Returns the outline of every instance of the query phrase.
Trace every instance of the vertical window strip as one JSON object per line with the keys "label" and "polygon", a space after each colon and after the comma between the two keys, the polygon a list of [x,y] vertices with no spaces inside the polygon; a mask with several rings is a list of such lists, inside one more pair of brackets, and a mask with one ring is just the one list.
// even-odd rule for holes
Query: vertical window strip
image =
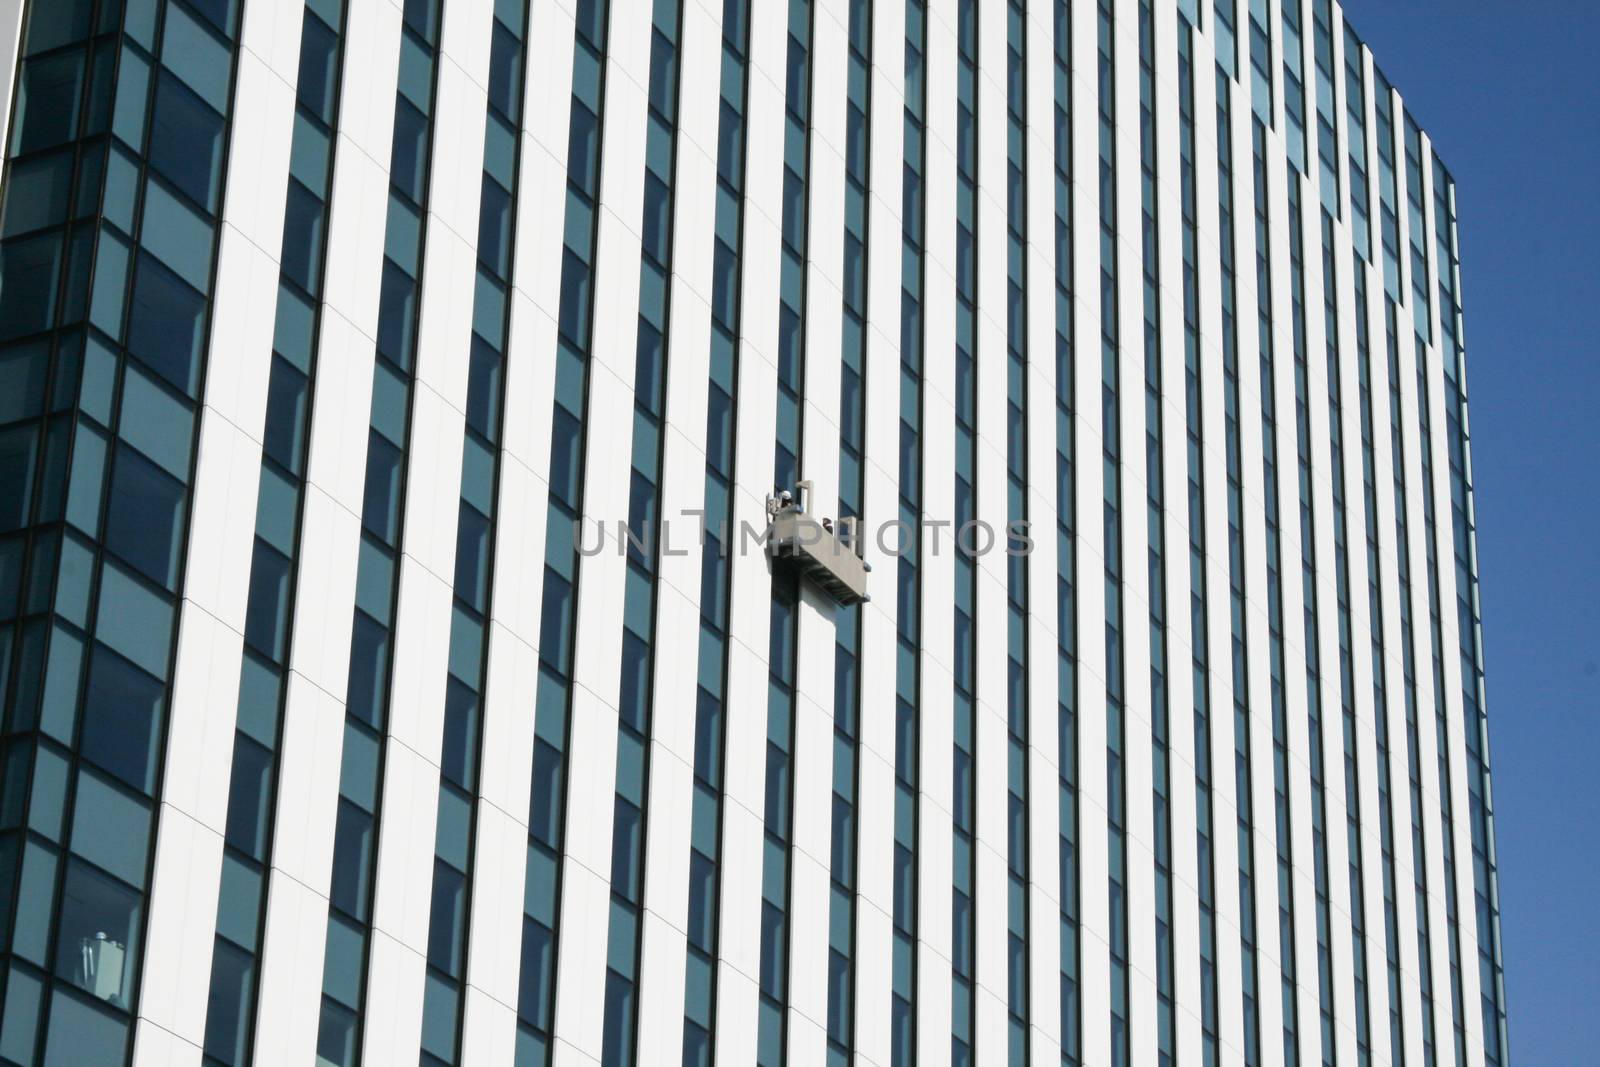
{"label": "vertical window strip", "polygon": [[746,137],[745,118],[751,0],[727,0],[723,5],[709,363],[699,639],[688,892],[688,915],[682,1064],[686,1067],[712,1067],[717,989],[725,739],[725,715],[732,557],[724,542],[731,537],[740,324],[742,305],[743,196]]}
{"label": "vertical window strip", "polygon": [[[1029,842],[1028,798],[1029,794],[1028,563],[1026,555],[1007,553],[1007,731],[1008,735],[1007,788],[1008,947],[1007,952],[1008,1062],[1015,1067],[1024,1067],[1029,1061]],[[1028,419],[1026,140],[1027,134],[1026,74],[1027,64],[1025,0],[1008,0],[1007,41],[1007,309],[1007,491],[1008,547],[1010,530],[1027,529]]]}
{"label": "vertical window strip", "polygon": [[480,197],[476,284],[473,306],[453,594],[425,978],[420,1061],[425,1067],[454,1067],[459,1061],[464,1022],[463,1001],[469,938],[484,710],[497,522],[500,451],[517,205],[521,109],[528,44],[526,38],[527,0],[497,0],[492,27],[485,132],[486,150]]}
{"label": "vertical window strip", "polygon": [[1388,675],[1383,608],[1381,555],[1375,463],[1370,334],[1367,289],[1367,267],[1358,262],[1354,271],[1356,326],[1362,443],[1363,489],[1375,722],[1386,971],[1389,1007],[1389,1061],[1397,1067],[1405,1067],[1399,952],[1398,912],[1390,767],[1388,745]]}
{"label": "vertical window strip", "polygon": [[1380,237],[1383,254],[1385,291],[1390,299],[1398,303],[1403,303],[1399,234],[1398,199],[1396,160],[1396,127],[1394,122],[1392,88],[1381,72],[1374,68],[1374,87],[1377,149],[1379,160]]}
{"label": "vertical window strip", "polygon": [[1200,925],[1198,933],[1200,988],[1199,1017],[1201,1025],[1203,1063],[1216,1064],[1220,1056],[1220,1026],[1217,998],[1218,975],[1216,898],[1210,673],[1211,667],[1207,573],[1206,486],[1202,461],[1206,446],[1199,319],[1195,83],[1193,48],[1195,26],[1185,18],[1178,25],[1179,146],[1186,425],[1191,637],[1197,862],[1195,879]]}
{"label": "vertical window strip", "polygon": [[[954,588],[952,806],[952,1067],[973,1067],[976,1047],[976,936],[977,787],[976,778],[976,635],[977,565],[974,553],[964,549],[960,537],[956,539]],[[957,131],[955,425],[954,521],[958,532],[975,519],[977,453],[976,416],[977,215],[978,59],[977,0],[959,0],[957,12]]]}
{"label": "vertical window strip", "polygon": [[1439,302],[1444,339],[1445,407],[1447,425],[1446,448],[1449,460],[1464,734],[1468,760],[1465,772],[1467,777],[1483,1041],[1488,1067],[1502,1067],[1508,1060],[1500,939],[1499,901],[1494,848],[1493,812],[1482,655],[1482,632],[1478,583],[1474,493],[1471,474],[1466,369],[1459,284],[1459,258],[1453,182],[1436,155],[1433,160],[1439,275]]}
{"label": "vertical window strip", "polygon": [[1082,1051],[1082,1014],[1078,787],[1079,777],[1078,717],[1076,442],[1076,383],[1072,183],[1074,178],[1073,146],[1071,0],[1055,0],[1053,7],[1054,37],[1054,170],[1056,403],[1057,531],[1057,651],[1060,947],[1061,1067],[1080,1067]]}
{"label": "vertical window strip", "polygon": [[1274,127],[1272,40],[1269,0],[1248,0],[1248,52],[1251,71],[1251,105],[1256,118],[1269,129]]}
{"label": "vertical window strip", "polygon": [[1160,1067],[1170,1067],[1176,1060],[1174,965],[1172,941],[1173,897],[1171,835],[1170,710],[1168,681],[1164,505],[1162,337],[1160,326],[1160,218],[1157,204],[1155,26],[1151,0],[1141,0],[1138,14],[1140,113],[1141,210],[1145,435],[1148,625],[1149,629],[1153,839],[1157,989],[1157,1048]]}
{"label": "vertical window strip", "polygon": [[1366,91],[1362,43],[1347,23],[1344,28],[1345,104],[1347,119],[1347,140],[1349,175],[1350,222],[1356,251],[1363,260],[1371,261],[1371,229],[1368,182],[1369,159],[1367,154],[1365,100]]}
{"label": "vertical window strip", "polygon": [[1372,1057],[1368,958],[1366,948],[1367,914],[1363,872],[1365,859],[1362,832],[1349,562],[1346,472],[1343,427],[1344,397],[1339,336],[1339,284],[1336,255],[1335,218],[1325,209],[1319,212],[1323,271],[1323,298],[1333,516],[1341,725],[1346,811],[1346,829],[1355,1020],[1358,1067],[1369,1067]]}
{"label": "vertical window strip", "polygon": [[1289,174],[1288,197],[1292,353],[1294,362],[1295,417],[1303,614],[1308,750],[1311,787],[1313,893],[1316,912],[1317,966],[1322,1067],[1332,1067],[1335,1060],[1331,920],[1327,841],[1326,759],[1323,732],[1320,595],[1317,580],[1315,502],[1312,495],[1314,472],[1310,449],[1310,388],[1306,336],[1307,324],[1302,176]]}
{"label": "vertical window strip", "polygon": [[1457,290],[1459,275],[1453,182],[1435,155],[1433,159],[1439,306],[1444,345],[1446,434],[1445,447],[1450,468],[1453,544],[1456,575],[1459,659],[1462,683],[1463,731],[1466,740],[1468,792],[1483,1035],[1486,1059],[1491,1064],[1502,1064],[1507,1057],[1500,957],[1499,907],[1493,853],[1492,805],[1490,797],[1478,589],[1475,528],[1460,300]]}
{"label": "vertical window strip", "polygon": [[1400,379],[1398,306],[1392,296],[1385,303],[1393,472],[1393,487],[1396,522],[1395,540],[1398,574],[1410,806],[1414,892],[1419,983],[1422,1006],[1424,1067],[1436,1067],[1436,1024],[1433,1007],[1431,936],[1428,905],[1426,847],[1420,767],[1415,635],[1412,621],[1415,593],[1410,576],[1409,521],[1406,493],[1407,478]]}
{"label": "vertical window strip", "polygon": [[[1447,948],[1451,977],[1450,999],[1454,1040],[1454,1061],[1458,1067],[1466,1065],[1465,1013],[1460,958],[1460,918],[1456,885],[1452,777],[1444,666],[1436,516],[1432,458],[1435,445],[1431,416],[1427,364],[1430,350],[1419,333],[1415,340],[1419,433],[1423,496],[1436,742],[1436,765],[1441,822],[1439,838],[1443,868],[1447,926]],[[1429,306],[1420,293],[1413,306],[1414,313]]]}
{"label": "vertical window strip", "polygon": [[559,308],[539,651],[540,663],[536,705],[518,1004],[516,1067],[544,1067],[553,1057],[558,937],[566,827],[578,571],[577,537],[582,516],[597,245],[603,116],[608,54],[609,0],[581,0],[576,7]]}
{"label": "vertical window strip", "polygon": [[1216,125],[1218,152],[1220,293],[1224,379],[1225,451],[1227,462],[1228,553],[1231,632],[1230,638],[1238,865],[1238,894],[1245,1067],[1260,1067],[1260,986],[1256,928],[1253,776],[1250,725],[1252,717],[1248,670],[1248,645],[1246,625],[1245,536],[1243,517],[1241,402],[1237,338],[1237,281],[1235,255],[1235,197],[1232,149],[1232,82],[1219,63],[1216,73],[1217,103]]}
{"label": "vertical window strip", "polygon": [[1317,147],[1319,188],[1324,209],[1337,218],[1341,217],[1342,205],[1338,161],[1336,73],[1332,19],[1332,0],[1313,0],[1314,41],[1313,45],[1316,82],[1315,101],[1317,124]]}
{"label": "vertical window strip", "polygon": [[9,577],[0,610],[1,777],[13,799],[0,826],[0,974],[6,1056],[29,1062],[122,1062],[129,1057],[139,995],[172,680],[207,353],[237,56],[238,2],[196,8],[176,0],[147,4],[128,22],[119,3],[64,0],[30,5],[23,22],[3,195],[5,224],[0,252],[0,335],[9,381],[0,439],[8,490],[0,507],[0,567]]}
{"label": "vertical window strip", "polygon": [[[897,559],[896,724],[893,895],[891,919],[895,943],[892,963],[890,1064],[894,1067],[908,1067],[916,1061],[917,979],[917,914],[919,822],[921,673],[920,669],[922,584],[920,545],[912,541]],[[926,220],[927,12],[921,0],[907,0],[905,7],[903,145],[901,313],[900,330],[898,519],[910,529],[922,529],[923,479],[922,453],[924,337],[923,293]]]}
{"label": "vertical window strip", "polygon": [[1200,0],[1178,0],[1178,10],[1182,20],[1182,26],[1192,30],[1202,25],[1202,16],[1200,8]]}
{"label": "vertical window strip", "polygon": [[1410,274],[1412,289],[1412,314],[1415,333],[1421,343],[1432,344],[1431,307],[1428,279],[1429,268],[1424,198],[1424,183],[1420,129],[1409,113],[1403,113],[1408,233],[1410,249]]}
{"label": "vertical window strip", "polygon": [[601,1062],[604,1067],[630,1067],[637,1062],[649,781],[653,730],[654,640],[662,531],[661,502],[671,300],[675,172],[680,71],[681,0],[653,0],[640,273],[625,583],[621,644],[622,670],[619,693],[608,944]]}
{"label": "vertical window strip", "polygon": [[1097,41],[1099,135],[1100,329],[1102,428],[1105,638],[1109,948],[1111,972],[1110,1025],[1111,1067],[1128,1067],[1131,1043],[1129,934],[1128,929],[1126,790],[1126,747],[1122,599],[1122,539],[1119,333],[1116,120],[1113,11],[1111,0],[1098,0]]}
{"label": "vertical window strip", "polygon": [[1238,46],[1237,35],[1238,15],[1235,0],[1213,0],[1213,28],[1216,41],[1216,63],[1221,73],[1228,78],[1238,78]]}
{"label": "vertical window strip", "polygon": [[1296,943],[1294,937],[1294,889],[1291,833],[1283,611],[1281,530],[1278,503],[1277,417],[1276,413],[1266,127],[1257,119],[1252,124],[1256,246],[1256,278],[1265,508],[1265,551],[1268,586],[1269,648],[1277,874],[1277,890],[1284,1064],[1294,1067],[1298,1062],[1298,1012]]}
{"label": "vertical window strip", "polygon": [[[872,0],[851,0],[848,16],[845,189],[840,399],[839,522],[859,522],[863,507],[863,492],[868,266],[868,191],[870,187]],[[829,1065],[848,1065],[854,1048],[856,969],[855,942],[855,906],[858,840],[856,807],[859,786],[861,605],[836,608],[836,624],[831,811],[830,902],[826,1028]],[[917,682],[912,678],[909,702],[915,708]],[[897,673],[897,695],[906,688]],[[914,829],[907,847],[914,848]]]}
{"label": "vertical window strip", "polygon": [[441,13],[437,0],[408,3],[401,32],[401,65],[405,72],[397,88],[386,230],[356,592],[323,974],[323,993],[317,1040],[318,1056],[340,1067],[359,1064],[363,1042],[366,964],[369,958],[385,748],[390,704],[395,614],[404,531],[406,479],[417,356],[417,326],[421,296]]}
{"label": "vertical window strip", "polygon": [[[788,1062],[788,1024],[790,973],[794,774],[797,706],[798,578],[776,574],[772,583],[768,695],[757,1034],[757,1067],[784,1067]],[[813,0],[789,0],[786,69],[776,429],[774,440],[774,485],[799,490],[803,444],[811,131]]]}
{"label": "vertical window strip", "polygon": [[1282,38],[1281,42],[1286,125],[1284,129],[1287,157],[1291,165],[1302,174],[1307,173],[1306,97],[1303,63],[1303,53],[1301,0],[1280,0]]}
{"label": "vertical window strip", "polygon": [[280,264],[278,307],[268,382],[255,537],[247,598],[245,637],[224,835],[223,862],[203,1046],[206,1065],[245,1067],[252,1062],[268,869],[276,830],[274,820],[295,596],[317,358],[333,164],[336,151],[343,53],[345,0],[309,0],[302,14],[299,67],[309,73],[297,84],[292,156]]}

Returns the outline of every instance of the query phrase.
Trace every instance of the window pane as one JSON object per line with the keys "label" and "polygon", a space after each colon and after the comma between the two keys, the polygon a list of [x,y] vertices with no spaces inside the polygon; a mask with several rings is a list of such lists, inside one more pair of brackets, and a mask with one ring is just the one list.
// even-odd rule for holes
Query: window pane
{"label": "window pane", "polygon": [[370,433],[364,491],[363,526],[388,544],[394,545],[398,538],[400,487],[402,456],[400,450],[376,433]]}
{"label": "window pane", "polygon": [[160,180],[150,180],[146,186],[142,243],[166,265],[170,267],[192,287],[202,292],[210,291],[213,232],[210,223],[178,198]]}
{"label": "window pane", "polygon": [[308,12],[303,20],[301,40],[297,95],[300,103],[328,124],[332,123],[335,100],[335,69],[338,45],[337,35],[325,23]]}
{"label": "window pane", "polygon": [[222,939],[216,939],[214,948],[205,1027],[204,1050],[206,1054],[228,1065],[243,1065],[246,1061],[250,1004],[254,983],[254,961],[250,956]]}
{"label": "window pane", "polygon": [[216,929],[219,934],[252,953],[257,950],[258,928],[262,914],[261,904],[264,887],[264,874],[258,869],[248,865],[233,854],[225,852],[222,863]]}
{"label": "window pane", "polygon": [[317,1067],[354,1067],[357,1018],[354,1014],[325,998],[322,1004],[317,1039]]}
{"label": "window pane", "polygon": [[486,174],[482,177],[479,224],[478,257],[500,280],[508,280],[512,213],[512,199],[498,181]]}
{"label": "window pane", "polygon": [[355,611],[349,676],[347,688],[347,708],[349,713],[377,728],[381,728],[380,715],[384,708],[383,689],[387,681],[388,631],[362,611]]}
{"label": "window pane", "polygon": [[444,737],[441,754],[441,771],[448,780],[470,791],[475,787],[478,728],[478,698],[474,692],[452,675],[447,678]]}
{"label": "window pane", "polygon": [[143,882],[151,833],[151,814],[147,803],[86,768],[79,774],[76,801],[74,808],[71,851],[128,882],[139,885]]}
{"label": "window pane", "polygon": [[18,156],[68,141],[76,131],[85,51],[80,47],[64,54],[27,61],[18,80],[18,94],[11,155]]}
{"label": "window pane", "polygon": [[261,862],[266,860],[265,849],[271,791],[271,752],[248,738],[236,735],[235,740],[226,825],[226,839],[229,844]]}
{"label": "window pane", "polygon": [[7,237],[62,223],[66,220],[72,186],[73,153],[71,147],[47,155],[34,157],[13,163],[3,220],[0,224],[0,236]]}
{"label": "window pane", "polygon": [[153,789],[160,724],[163,712],[164,690],[161,682],[101,645],[97,645],[92,656],[80,746],[84,756],[130,785],[148,794]]}
{"label": "window pane", "polygon": [[541,739],[535,743],[532,791],[530,795],[530,834],[537,840],[553,848],[558,847],[561,828],[560,818],[563,784],[562,764],[558,751]]}
{"label": "window pane", "polygon": [[43,982],[19,967],[13,967],[6,988],[5,999],[0,1008],[0,1055],[17,1062],[29,1063],[33,1054],[40,1011],[43,999]]}
{"label": "window pane", "polygon": [[338,805],[330,897],[331,904],[352,915],[365,920],[367,908],[373,822],[370,816],[345,800]]}
{"label": "window pane", "polygon": [[309,293],[320,292],[324,215],[322,202],[300,182],[291,180],[288,187],[282,249],[282,267],[289,278]]}
{"label": "window pane", "polygon": [[206,308],[204,299],[151,256],[141,254],[129,321],[128,346],[135,356],[188,395],[194,396],[197,384],[198,358]]}
{"label": "window pane", "polygon": [[576,512],[578,503],[580,471],[581,433],[582,428],[578,421],[561,406],[556,404],[554,411],[550,468],[550,484],[552,494]]}
{"label": "window pane", "polygon": [[364,930],[337,916],[329,916],[323,975],[323,990],[325,994],[350,1007],[357,1007],[361,1004],[366,939]]}
{"label": "window pane", "polygon": [[[75,858],[68,862],[62,893],[55,967],[57,977],[71,982],[108,1003],[124,1008],[129,1006],[138,972],[136,939],[139,931],[141,904],[138,894],[130,887],[97,872]],[[120,1048],[116,1059],[108,1062],[120,1062]]]}
{"label": "window pane", "polygon": [[264,434],[264,447],[267,455],[293,474],[302,474],[303,448],[309,379],[281,357],[275,355],[270,373]]}
{"label": "window pane", "polygon": [[215,214],[220,183],[224,122],[221,116],[170,74],[163,72],[157,90],[151,128],[149,154],[151,164],[190,198]]}
{"label": "window pane", "polygon": [[436,860],[434,867],[428,949],[428,961],[431,966],[458,978],[461,976],[464,957],[465,909],[465,877],[448,864]]}
{"label": "window pane", "polygon": [[425,1056],[437,1057],[446,1063],[454,1062],[455,1040],[458,1029],[460,1002],[459,990],[433,973],[427,973],[424,995],[421,1047]]}
{"label": "window pane", "polygon": [[541,924],[529,919],[524,919],[518,1015],[544,1030],[549,1030],[553,993],[553,948],[551,932]]}
{"label": "window pane", "polygon": [[254,544],[254,554],[250,572],[244,639],[255,649],[275,662],[281,663],[285,660],[289,610],[291,563],[288,558],[258,538]]}
{"label": "window pane", "polygon": [[87,0],[35,5],[30,11],[27,27],[26,54],[33,55],[84,39],[90,33],[92,6]]}
{"label": "window pane", "polygon": [[44,1067],[77,1067],[82,1064],[123,1062],[127,1037],[127,1024],[111,1013],[91,1005],[65,989],[58,989],[52,997]]}
{"label": "window pane", "polygon": [[386,259],[384,263],[379,315],[377,346],[378,352],[402,369],[409,369],[414,333],[417,288],[415,282],[396,264]]}
{"label": "window pane", "polygon": [[429,125],[424,115],[402,97],[397,97],[392,140],[390,177],[392,184],[415,203],[421,204],[426,173]]}
{"label": "window pane", "polygon": [[130,365],[125,375],[119,434],[173,477],[182,480],[188,480],[193,421],[190,407],[145,373]]}
{"label": "window pane", "polygon": [[38,430],[31,422],[0,433],[0,531],[17,529],[27,522],[33,478]]}
{"label": "window pane", "polygon": [[474,335],[472,342],[466,415],[468,424],[492,442],[497,438],[502,370],[502,361],[498,353],[480,338]]}
{"label": "window pane", "polygon": [[548,567],[545,571],[545,585],[540,634],[540,651],[542,659],[560,671],[566,672],[571,654],[572,630],[571,624],[572,590],[567,581]]}
{"label": "window pane", "polygon": [[232,60],[230,52],[214,33],[191,17],[181,5],[168,5],[162,44],[162,62],[214,107],[223,111],[227,106]]}
{"label": "window pane", "polygon": [[57,283],[61,249],[60,233],[56,232],[30,239],[8,242],[0,247],[0,339],[8,339],[43,330],[51,324]]}
{"label": "window pane", "polygon": [[494,26],[491,48],[489,103],[515,122],[519,115],[521,102],[519,98],[521,87],[521,46],[515,36],[497,22]]}
{"label": "window pane", "polygon": [[108,548],[148,577],[170,589],[175,589],[185,511],[185,487],[128,447],[118,447],[105,530],[105,543]]}

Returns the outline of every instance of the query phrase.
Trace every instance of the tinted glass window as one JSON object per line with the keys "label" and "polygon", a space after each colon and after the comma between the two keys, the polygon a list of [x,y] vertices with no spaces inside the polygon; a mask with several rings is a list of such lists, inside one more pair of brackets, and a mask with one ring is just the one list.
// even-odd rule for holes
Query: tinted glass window
{"label": "tinted glass window", "polygon": [[324,215],[322,202],[300,182],[291,180],[288,185],[282,252],[282,268],[289,278],[309,293],[317,293],[320,289]]}
{"label": "tinted glass window", "polygon": [[519,92],[521,87],[521,44],[514,35],[497,22],[493,29],[491,52],[489,91],[489,102],[514,122],[518,118],[520,108]]}
{"label": "tinted glass window", "polygon": [[340,801],[336,826],[333,868],[329,900],[337,907],[357,917],[365,917],[367,909],[369,860],[372,846],[372,818],[351,803]]}
{"label": "tinted glass window", "polygon": [[473,787],[475,776],[478,705],[476,693],[451,675],[447,683],[444,736],[441,757],[441,770],[444,776],[456,784],[468,789]]}
{"label": "tinted glass window", "polygon": [[246,1040],[250,1007],[254,984],[254,961],[250,955],[219,939],[214,947],[205,1029],[204,1048],[206,1055],[224,1063],[239,1064],[246,1062]]}
{"label": "tinted glass window", "polygon": [[493,178],[486,174],[482,178],[480,208],[478,254],[480,261],[491,269],[498,278],[508,278],[512,200],[509,193]]}
{"label": "tinted glass window", "polygon": [[421,203],[427,162],[428,122],[419,110],[404,99],[397,97],[393,131],[390,177],[392,183],[415,203]]}
{"label": "tinted glass window", "polygon": [[128,329],[128,346],[135,356],[189,396],[196,395],[199,351],[206,307],[202,296],[149,255],[141,254]]}
{"label": "tinted glass window", "polygon": [[363,525],[387,543],[394,544],[398,536],[401,470],[403,457],[400,450],[376,433],[369,433],[369,440],[364,492]]}
{"label": "tinted glass window", "polygon": [[335,67],[337,59],[338,41],[336,33],[308,11],[303,19],[297,92],[300,103],[328,124],[332,123],[335,100]]}
{"label": "tinted glass window", "polygon": [[309,379],[280,357],[275,356],[269,380],[264,441],[265,453],[293,474],[302,473],[304,428]]}
{"label": "tinted glass window", "polygon": [[388,631],[362,611],[355,611],[350,664],[347,692],[347,709],[349,713],[375,727],[380,726],[379,716],[384,707],[383,688],[387,681]]}
{"label": "tinted glass window", "polygon": [[465,898],[465,880],[463,875],[448,864],[435,860],[428,951],[428,961],[430,965],[454,976],[461,974],[464,952]]}
{"label": "tinted glass window", "polygon": [[380,302],[377,345],[378,352],[403,369],[409,367],[415,315],[416,283],[395,264],[385,259]]}
{"label": "tinted glass window", "polygon": [[108,548],[148,577],[170,589],[175,588],[185,512],[184,486],[129,447],[118,447],[105,527],[105,543]]}
{"label": "tinted glass window", "polygon": [[27,62],[20,77],[12,155],[20,155],[65,142],[75,135],[79,108],[79,92],[85,57],[83,49],[79,48],[67,53]]}
{"label": "tinted glass window", "polygon": [[135,788],[149,794],[154,785],[160,724],[163,710],[164,688],[160,681],[103,646],[96,645],[91,662],[81,739],[82,755]]}
{"label": "tinted glass window", "polygon": [[[127,1024],[122,1018],[64,989],[58,989],[52,997],[45,1060],[47,1066],[122,1062],[127,1036]],[[103,948],[91,933],[88,947],[100,953],[100,958],[109,959],[117,950]],[[100,1000],[127,1007],[126,995],[119,993],[115,996],[100,996]],[[106,974],[108,982],[114,980],[115,966],[110,971],[96,972]]]}
{"label": "tinted glass window", "polygon": [[164,72],[160,78],[152,120],[149,151],[150,163],[185,194],[214,213],[218,206],[224,126],[223,118],[177,79]]}
{"label": "tinted glass window", "polygon": [[259,860],[264,860],[270,792],[271,755],[268,750],[248,738],[237,736],[234,743],[233,767],[230,779],[230,793],[227,812],[226,840],[230,845]]}
{"label": "tinted glass window", "polygon": [[62,243],[58,232],[34,238],[9,242],[0,247],[0,341],[44,330],[50,325],[57,287]]}
{"label": "tinted glass window", "polygon": [[284,662],[288,619],[291,563],[287,557],[257,538],[250,574],[250,585],[245,626],[245,640],[256,650],[276,662]]}

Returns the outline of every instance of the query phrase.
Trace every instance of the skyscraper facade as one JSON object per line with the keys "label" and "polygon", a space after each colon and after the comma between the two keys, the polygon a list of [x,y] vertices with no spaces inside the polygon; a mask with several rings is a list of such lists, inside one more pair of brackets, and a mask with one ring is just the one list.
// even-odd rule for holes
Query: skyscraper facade
{"label": "skyscraper facade", "polygon": [[1332,0],[10,0],[0,4],[5,163],[0,222],[0,1057],[2,1067],[876,1066],[1508,1067],[1480,624],[1455,184],[1421,128]]}

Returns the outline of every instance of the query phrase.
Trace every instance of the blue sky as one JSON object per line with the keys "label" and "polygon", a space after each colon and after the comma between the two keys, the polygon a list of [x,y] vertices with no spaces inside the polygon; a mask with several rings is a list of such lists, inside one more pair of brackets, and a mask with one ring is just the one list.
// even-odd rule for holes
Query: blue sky
{"label": "blue sky", "polygon": [[1592,49],[1600,36],[1600,5],[1583,0],[1343,0],[1347,16],[1428,133],[1457,183],[1489,706],[1512,1059],[1516,1067],[1567,1067],[1598,1062],[1594,1018],[1600,1003],[1600,568],[1600,337],[1600,87]]}

